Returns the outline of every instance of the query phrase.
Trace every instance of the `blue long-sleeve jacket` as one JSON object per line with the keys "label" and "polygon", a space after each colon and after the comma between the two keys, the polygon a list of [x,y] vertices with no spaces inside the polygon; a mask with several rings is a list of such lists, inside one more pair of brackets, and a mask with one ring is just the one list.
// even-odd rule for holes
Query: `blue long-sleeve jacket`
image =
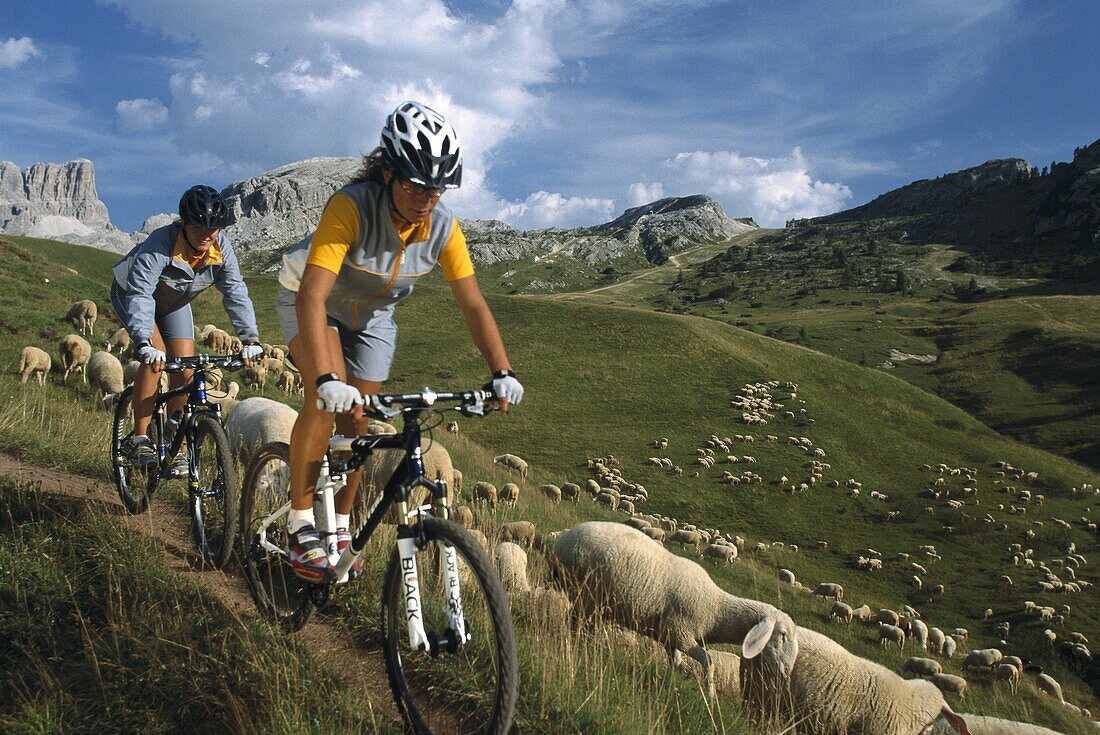
{"label": "blue long-sleeve jacket", "polygon": [[238,337],[243,341],[258,340],[259,334],[253,305],[241,274],[237,256],[225,235],[219,232],[218,243],[223,262],[201,265],[195,271],[186,263],[171,256],[180,228],[180,224],[171,224],[157,229],[143,242],[136,246],[113,267],[114,278],[132,304],[131,324],[125,325],[135,343],[151,342],[156,314],[169,313],[188,304],[212,284],[223,294],[223,305]]}

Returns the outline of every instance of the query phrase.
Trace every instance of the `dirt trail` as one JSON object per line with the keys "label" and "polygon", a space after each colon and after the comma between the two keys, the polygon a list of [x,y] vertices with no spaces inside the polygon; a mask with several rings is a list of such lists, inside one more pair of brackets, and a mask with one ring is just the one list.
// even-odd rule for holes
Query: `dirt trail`
{"label": "dirt trail", "polygon": [[[194,580],[219,599],[234,615],[243,620],[259,619],[242,573],[225,572],[205,567],[192,541],[188,519],[184,515],[159,509],[155,500],[150,511],[137,517],[126,513],[111,483],[32,465],[0,451],[0,475],[40,487],[42,492],[83,500],[102,507],[104,512],[117,516],[119,523],[150,535],[163,550],[173,571]],[[378,719],[393,722],[400,730],[401,723],[391,695],[380,650],[368,650],[340,627],[316,617],[298,634],[321,659],[352,680],[352,691],[358,686],[366,695],[361,701]]]}

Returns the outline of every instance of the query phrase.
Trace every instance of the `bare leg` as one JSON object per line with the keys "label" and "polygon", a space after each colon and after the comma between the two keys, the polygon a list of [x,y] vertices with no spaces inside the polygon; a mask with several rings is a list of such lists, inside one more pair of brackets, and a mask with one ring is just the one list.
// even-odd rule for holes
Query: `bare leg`
{"label": "bare leg", "polygon": [[[174,357],[189,357],[195,355],[195,344],[193,339],[172,339],[167,341],[167,354],[170,359]],[[193,370],[189,369],[169,376],[169,383],[171,390],[185,385],[192,378]],[[184,394],[172,399],[168,405],[169,414],[182,409],[188,397]]]}
{"label": "bare leg", "polygon": [[[353,412],[337,416],[336,423],[339,432],[344,435],[354,435],[358,436],[366,434],[369,421],[369,417],[364,416],[362,406],[357,406]],[[337,494],[335,501],[336,512],[340,514],[350,514],[363,473],[362,468],[352,473],[348,474],[346,486]],[[358,378],[350,378],[348,382],[357,388],[364,395],[374,395],[380,392],[382,383],[378,381],[369,381]]]}
{"label": "bare leg", "polygon": [[[303,350],[300,336],[296,336],[289,344],[295,363],[299,366],[304,392],[303,406],[291,434],[290,459],[291,503],[294,510],[308,510],[311,506],[313,492],[334,423],[335,414],[317,408],[316,379],[319,375],[317,356]],[[337,373],[343,381],[347,377],[338,333],[330,328],[325,328],[324,347],[333,363],[338,366]]]}
{"label": "bare leg", "polygon": [[[139,368],[135,377],[133,387],[134,435],[148,435],[154,403],[154,396],[164,363],[155,363],[151,365],[142,364]],[[166,351],[166,347],[158,327],[154,326],[151,345],[159,350]]]}

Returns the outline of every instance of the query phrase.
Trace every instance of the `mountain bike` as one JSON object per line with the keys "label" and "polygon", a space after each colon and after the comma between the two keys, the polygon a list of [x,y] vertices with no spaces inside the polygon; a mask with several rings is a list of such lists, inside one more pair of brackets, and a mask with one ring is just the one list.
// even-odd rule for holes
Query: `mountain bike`
{"label": "mountain bike", "polygon": [[[396,705],[411,733],[453,732],[455,716],[479,724],[463,728],[467,732],[506,733],[510,727],[517,695],[518,665],[510,608],[500,580],[485,551],[468,531],[451,520],[447,485],[443,478],[426,477],[420,444],[424,424],[452,409],[468,416],[484,416],[495,408],[492,391],[438,393],[426,388],[420,393],[372,396],[364,412],[376,418],[403,417],[403,431],[396,435],[332,436],[322,464],[314,495],[315,524],[329,554],[331,573],[321,584],[300,581],[288,562],[286,521],[289,510],[289,447],[278,441],[262,447],[250,462],[242,492],[241,530],[246,574],[254,602],[265,617],[294,631],[303,627],[315,611],[327,603],[335,585],[348,582],[348,573],[392,505],[397,509],[396,547],[390,558],[382,586],[381,633],[386,670]],[[365,512],[365,520],[342,554],[337,553],[333,497],[346,483],[347,474],[361,467],[373,451],[398,450],[404,453],[397,470]],[[431,500],[420,506],[415,500],[426,490]]]}
{"label": "mountain bike", "polygon": [[[238,502],[238,475],[221,415],[221,405],[208,401],[206,387],[209,372],[216,368],[238,370],[244,365],[239,356],[199,355],[169,359],[163,368],[170,373],[178,373],[186,369],[194,370],[191,380],[184,386],[165,392],[158,390],[154,397],[154,409],[148,433],[157,453],[158,461],[148,468],[135,467],[129,460],[128,448],[134,432],[133,401],[133,386],[126,387],[116,404],[111,439],[112,479],[127,511],[132,514],[146,513],[153,495],[162,479],[171,477],[171,467],[185,439],[189,448],[187,479],[192,536],[206,563],[222,569],[232,554],[237,526]],[[170,400],[185,393],[188,397],[178,427],[173,436],[166,440],[167,405]]]}

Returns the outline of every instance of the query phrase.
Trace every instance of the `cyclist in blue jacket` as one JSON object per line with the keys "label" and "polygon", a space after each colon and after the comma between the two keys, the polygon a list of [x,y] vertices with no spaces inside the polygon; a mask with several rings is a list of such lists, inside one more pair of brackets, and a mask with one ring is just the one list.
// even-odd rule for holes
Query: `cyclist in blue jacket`
{"label": "cyclist in blue jacket", "polygon": [[[194,326],[190,302],[212,284],[223,293],[223,304],[243,347],[240,355],[248,362],[262,355],[254,310],[234,250],[221,230],[228,222],[228,209],[220,194],[210,186],[196,185],[185,191],[179,202],[179,221],[159,228],[114,265],[110,299],[116,314],[129,333],[141,364],[134,381],[134,435],[128,453],[133,465],[145,468],[157,462],[156,452],[148,436],[154,402],[153,397],[167,356],[182,357],[195,355]],[[191,370],[170,376],[173,389],[189,382]],[[174,465],[175,473],[186,472],[187,454],[181,450]],[[180,395],[169,404],[170,412],[181,410],[187,395]]]}

